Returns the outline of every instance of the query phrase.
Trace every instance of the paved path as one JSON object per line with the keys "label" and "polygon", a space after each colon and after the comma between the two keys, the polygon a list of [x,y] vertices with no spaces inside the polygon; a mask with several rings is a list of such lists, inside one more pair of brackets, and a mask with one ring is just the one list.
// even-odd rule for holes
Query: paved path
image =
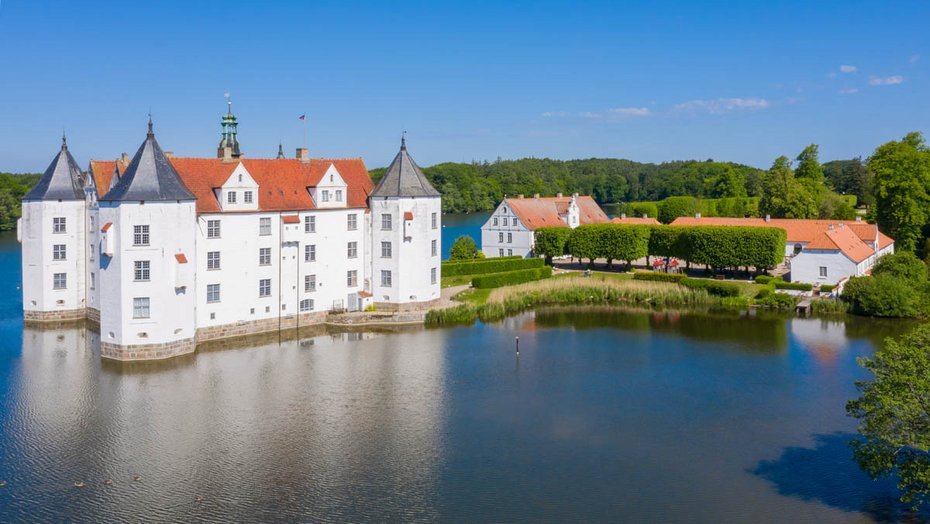
{"label": "paved path", "polygon": [[441,289],[441,297],[440,301],[433,309],[443,309],[457,306],[463,303],[452,300],[453,296],[462,291],[470,288],[470,285],[463,285],[459,286],[454,286]]}

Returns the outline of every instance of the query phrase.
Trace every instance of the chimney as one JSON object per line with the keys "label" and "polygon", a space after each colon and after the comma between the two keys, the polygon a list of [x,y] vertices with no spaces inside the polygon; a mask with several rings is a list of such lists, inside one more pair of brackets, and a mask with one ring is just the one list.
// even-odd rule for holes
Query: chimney
{"label": "chimney", "polygon": [[625,213],[621,213],[621,217],[620,215],[621,220],[622,220],[626,219],[626,215]]}
{"label": "chimney", "polygon": [[536,193],[535,195],[534,193],[534,199],[538,199],[540,198],[540,194]]}
{"label": "chimney", "polygon": [[224,163],[233,161],[233,152],[231,147],[218,147],[217,152],[217,157],[221,159]]}
{"label": "chimney", "polygon": [[518,194],[517,198],[520,199],[524,199],[524,195],[522,194]]}
{"label": "chimney", "polygon": [[695,218],[700,219],[701,217],[701,213],[695,213]]}
{"label": "chimney", "polygon": [[300,161],[304,163],[309,163],[310,160],[308,148],[296,148],[296,158]]}
{"label": "chimney", "polygon": [[573,199],[578,199],[576,198],[580,195],[577,192],[575,193],[573,193],[572,196]]}
{"label": "chimney", "polygon": [[128,165],[131,160],[128,156],[129,155],[125,152],[121,154],[120,161],[124,166],[128,166]]}
{"label": "chimney", "polygon": [[861,216],[857,216],[855,219],[856,222],[860,222],[862,221],[862,217]]}
{"label": "chimney", "polygon": [[556,196],[558,198],[562,198],[563,196],[564,195],[560,192],[558,192]]}
{"label": "chimney", "polygon": [[174,158],[174,153],[171,151],[165,151],[163,152],[166,157],[170,159],[170,158]]}
{"label": "chimney", "polygon": [[770,222],[771,218],[770,214],[766,214],[765,217],[765,222]]}
{"label": "chimney", "polygon": [[642,216],[642,218],[646,219],[648,218],[648,214],[644,213]]}
{"label": "chimney", "polygon": [[833,229],[834,231],[834,226],[833,224],[829,224],[828,226],[828,230],[832,231]]}

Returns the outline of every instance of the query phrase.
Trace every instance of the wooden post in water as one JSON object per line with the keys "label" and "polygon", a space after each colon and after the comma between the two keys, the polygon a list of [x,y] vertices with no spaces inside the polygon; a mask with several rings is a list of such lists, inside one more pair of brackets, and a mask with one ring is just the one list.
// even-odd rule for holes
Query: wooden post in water
{"label": "wooden post in water", "polygon": [[519,351],[520,353],[519,346],[519,336],[516,336],[515,339],[515,347],[516,355],[519,356]]}

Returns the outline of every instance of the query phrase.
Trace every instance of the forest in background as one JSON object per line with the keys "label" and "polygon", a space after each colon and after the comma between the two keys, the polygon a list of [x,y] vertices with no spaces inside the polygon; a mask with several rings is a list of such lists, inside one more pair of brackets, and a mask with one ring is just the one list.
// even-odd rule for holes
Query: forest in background
{"label": "forest in background", "polygon": [[21,208],[20,203],[21,199],[37,182],[41,175],[39,174],[22,174],[0,173],[0,231],[6,231],[15,229],[17,220],[21,214]]}

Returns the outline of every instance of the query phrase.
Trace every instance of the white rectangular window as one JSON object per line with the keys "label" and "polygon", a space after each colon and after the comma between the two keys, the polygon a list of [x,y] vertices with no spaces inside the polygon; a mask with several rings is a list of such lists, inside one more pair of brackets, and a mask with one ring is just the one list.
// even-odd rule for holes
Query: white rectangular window
{"label": "white rectangular window", "polygon": [[150,297],[135,297],[133,300],[133,318],[138,319],[143,319],[150,318]]}
{"label": "white rectangular window", "polygon": [[509,225],[509,221],[508,217],[505,217],[502,219],[503,221],[502,225],[504,226],[508,226]]}
{"label": "white rectangular window", "polygon": [[342,202],[343,199],[342,196],[343,193],[342,190],[337,189],[335,192],[337,202]]}
{"label": "white rectangular window", "polygon": [[321,198],[322,202],[329,202],[329,191],[327,190],[323,190],[321,193]]}
{"label": "white rectangular window", "polygon": [[207,270],[220,270],[220,251],[212,251],[207,253]]}
{"label": "white rectangular window", "polygon": [[59,261],[62,260],[66,260],[66,245],[59,244],[57,245],[53,245],[53,260]]}
{"label": "white rectangular window", "polygon": [[499,256],[502,257],[504,256],[504,250],[503,248],[499,248]]}
{"label": "white rectangular window", "polygon": [[259,248],[259,266],[266,266],[270,265],[271,257],[271,248]]}
{"label": "white rectangular window", "polygon": [[391,271],[387,270],[381,270],[381,287],[392,287],[392,275]]}
{"label": "white rectangular window", "polygon": [[431,268],[431,284],[436,284],[437,282],[437,268],[433,267],[435,268]]}
{"label": "white rectangular window", "polygon": [[381,214],[381,229],[384,231],[388,231],[392,230],[392,216],[389,214]]}
{"label": "white rectangular window", "polygon": [[149,246],[149,225],[133,225],[133,246]]}
{"label": "white rectangular window", "polygon": [[508,232],[507,235],[507,243],[512,243],[513,236],[512,233]]}
{"label": "white rectangular window", "polygon": [[269,297],[271,294],[271,279],[261,279],[259,282],[259,297]]}
{"label": "white rectangular window", "polygon": [[507,256],[513,256],[513,249],[508,248],[507,251]]}
{"label": "white rectangular window", "polygon": [[53,233],[66,233],[66,217],[53,217]]}
{"label": "white rectangular window", "polygon": [[305,292],[316,292],[316,274],[310,275],[305,275]]}
{"label": "white rectangular window", "polygon": [[438,214],[434,211],[431,215],[431,228],[433,229],[437,229],[438,227]]}
{"label": "white rectangular window", "polygon": [[91,272],[90,275],[90,289],[95,289],[96,280],[95,276],[96,277],[95,273]]}
{"label": "white rectangular window", "polygon": [[267,236],[271,235],[271,217],[260,217],[260,227],[259,236]]}
{"label": "white rectangular window", "polygon": [[244,203],[249,204],[253,203],[253,192],[251,191],[245,191],[244,194]]}
{"label": "white rectangular window", "polygon": [[220,220],[207,220],[207,238],[220,238]]}
{"label": "white rectangular window", "polygon": [[499,243],[503,243],[504,241],[504,234],[503,232],[499,232]]}
{"label": "white rectangular window", "polygon": [[431,256],[437,256],[438,252],[438,243],[436,239],[431,240]]}
{"label": "white rectangular window", "polygon": [[381,258],[392,258],[392,246],[391,242],[385,242],[381,241]]}
{"label": "white rectangular window", "polygon": [[67,278],[66,273],[54,273],[53,276],[53,289],[67,289]]}
{"label": "white rectangular window", "polygon": [[207,302],[211,303],[220,302],[220,284],[207,284]]}
{"label": "white rectangular window", "polygon": [[819,276],[825,279],[828,275],[828,271],[826,266],[820,266],[819,269]]}
{"label": "white rectangular window", "polygon": [[235,191],[231,191],[227,193],[227,202],[230,204],[235,204],[237,201],[237,196]]}
{"label": "white rectangular window", "polygon": [[89,261],[93,262],[95,259],[96,250],[94,244],[90,244],[89,247],[88,251],[89,255]]}
{"label": "white rectangular window", "polygon": [[357,287],[357,270],[351,270],[347,272],[347,287]]}
{"label": "white rectangular window", "polygon": [[499,225],[499,221],[498,217],[493,217],[493,226],[497,226]]}
{"label": "white rectangular window", "polygon": [[299,310],[302,312],[308,311],[312,311],[314,307],[314,303],[313,299],[304,299],[299,302]]}
{"label": "white rectangular window", "polygon": [[350,232],[351,231],[357,230],[357,214],[351,214],[347,215],[347,228]]}
{"label": "white rectangular window", "polygon": [[309,244],[305,246],[305,262],[312,262],[316,261],[316,246]]}
{"label": "white rectangular window", "polygon": [[134,281],[150,281],[150,261],[146,260],[134,261]]}
{"label": "white rectangular window", "polygon": [[305,233],[315,233],[315,216],[304,216]]}
{"label": "white rectangular window", "polygon": [[352,259],[357,258],[357,242],[347,242],[347,258]]}

